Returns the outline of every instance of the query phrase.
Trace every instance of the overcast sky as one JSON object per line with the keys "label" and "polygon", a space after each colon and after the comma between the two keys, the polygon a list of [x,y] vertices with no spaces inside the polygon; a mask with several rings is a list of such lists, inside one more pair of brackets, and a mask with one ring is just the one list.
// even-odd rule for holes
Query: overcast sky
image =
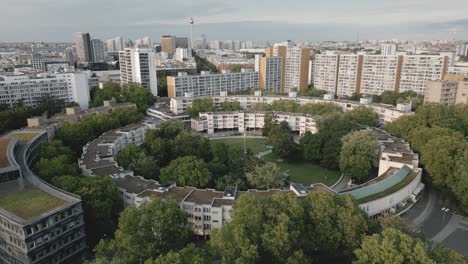
{"label": "overcast sky", "polygon": [[73,33],[79,31],[91,33],[92,37],[105,39],[121,35],[133,39],[149,35],[156,43],[161,35],[168,34],[181,36],[189,34],[188,20],[193,15],[196,24],[194,31],[195,36],[205,33],[209,39],[272,40],[283,40],[288,39],[317,41],[324,40],[356,40],[358,33],[370,39],[468,39],[468,0],[234,0],[51,0],[0,0],[0,42],[29,41],[73,41]]}

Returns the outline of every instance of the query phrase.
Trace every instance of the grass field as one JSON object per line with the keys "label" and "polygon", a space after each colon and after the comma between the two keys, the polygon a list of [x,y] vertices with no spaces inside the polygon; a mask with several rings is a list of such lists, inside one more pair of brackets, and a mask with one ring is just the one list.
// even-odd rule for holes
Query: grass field
{"label": "grass field", "polygon": [[[314,183],[322,183],[328,186],[334,185],[340,176],[340,172],[326,169],[316,164],[308,162],[298,162],[296,163],[286,162],[279,159],[272,153],[271,153],[263,157],[265,160],[276,163],[281,168],[282,172],[286,172],[289,176],[290,181],[308,186]],[[252,150],[252,152],[256,154],[268,150],[266,146],[266,138],[246,138],[246,146]],[[221,142],[231,146],[239,146],[243,147],[244,142],[244,138],[223,138],[211,140],[211,143]]]}
{"label": "grass field", "polygon": [[[255,154],[269,150],[266,146],[266,139],[264,138],[246,138],[246,147],[252,151]],[[244,145],[244,138],[222,138],[220,139],[213,139],[211,140],[211,144],[220,143],[224,143],[230,146],[238,146],[243,147]]]}
{"label": "grass field", "polygon": [[37,133],[11,133],[9,136],[13,138],[15,138],[24,143],[28,142],[30,140],[39,134]]}
{"label": "grass field", "polygon": [[278,158],[272,153],[263,157],[265,160],[276,163],[280,167],[282,171],[287,173],[289,176],[289,180],[296,183],[300,183],[306,186],[315,183],[322,183],[328,186],[330,186],[337,182],[341,175],[339,171],[329,170],[324,168],[319,165],[313,163],[307,162],[298,162],[296,163],[286,162]]}
{"label": "grass field", "polygon": [[0,207],[9,212],[25,220],[29,220],[45,212],[64,204],[66,202],[61,199],[51,195],[37,188],[27,188],[19,192],[10,193],[5,195],[0,198]]}

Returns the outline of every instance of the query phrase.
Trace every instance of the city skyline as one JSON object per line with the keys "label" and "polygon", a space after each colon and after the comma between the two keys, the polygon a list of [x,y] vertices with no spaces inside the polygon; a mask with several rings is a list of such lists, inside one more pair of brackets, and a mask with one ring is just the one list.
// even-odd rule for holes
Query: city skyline
{"label": "city skyline", "polygon": [[[166,34],[188,37],[190,16],[195,18],[194,35],[198,37],[201,33],[206,33],[210,39],[270,40],[295,39],[312,41],[327,40],[356,40],[359,32],[361,39],[408,39],[468,39],[468,31],[464,30],[468,25],[466,14],[468,10],[468,2],[463,0],[434,1],[430,0],[390,1],[362,1],[358,3],[340,0],[328,1],[324,3],[313,1],[295,1],[286,7],[277,0],[272,1],[269,5],[242,0],[236,1],[222,1],[202,0],[195,3],[179,0],[168,3],[141,1],[137,3],[121,1],[105,1],[93,2],[89,1],[67,2],[52,0],[43,0],[39,1],[25,0],[19,1],[7,0],[2,8],[5,12],[0,19],[0,23],[12,26],[0,28],[0,42],[27,41],[71,41],[73,32],[90,32],[98,39],[105,39],[121,35],[134,39],[143,36],[148,36],[154,39]],[[32,21],[40,21],[40,30],[31,26]]]}

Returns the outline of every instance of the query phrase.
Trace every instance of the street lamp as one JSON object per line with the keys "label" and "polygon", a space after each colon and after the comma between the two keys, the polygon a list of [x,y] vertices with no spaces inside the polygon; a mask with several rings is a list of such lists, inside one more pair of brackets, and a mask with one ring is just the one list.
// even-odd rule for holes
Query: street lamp
{"label": "street lamp", "polygon": [[445,221],[445,216],[447,212],[449,212],[450,209],[448,208],[443,207],[441,210],[443,211],[443,221]]}

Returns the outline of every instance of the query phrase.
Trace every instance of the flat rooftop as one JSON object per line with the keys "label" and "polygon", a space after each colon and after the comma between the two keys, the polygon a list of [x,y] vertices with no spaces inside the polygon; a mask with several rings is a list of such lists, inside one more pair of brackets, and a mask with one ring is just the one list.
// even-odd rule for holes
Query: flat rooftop
{"label": "flat rooftop", "polygon": [[25,143],[29,142],[32,139],[40,133],[36,132],[13,132],[8,135],[9,137],[18,139],[20,142]]}
{"label": "flat rooftop", "polygon": [[0,138],[0,168],[6,168],[11,166],[11,165],[8,158],[8,148],[10,143],[12,139],[7,137],[3,137],[5,138]]}
{"label": "flat rooftop", "polygon": [[40,215],[65,204],[67,202],[59,198],[39,189],[35,187],[30,187],[19,191],[13,192],[0,196],[0,208],[1,208],[18,217],[26,221],[30,220]]}

